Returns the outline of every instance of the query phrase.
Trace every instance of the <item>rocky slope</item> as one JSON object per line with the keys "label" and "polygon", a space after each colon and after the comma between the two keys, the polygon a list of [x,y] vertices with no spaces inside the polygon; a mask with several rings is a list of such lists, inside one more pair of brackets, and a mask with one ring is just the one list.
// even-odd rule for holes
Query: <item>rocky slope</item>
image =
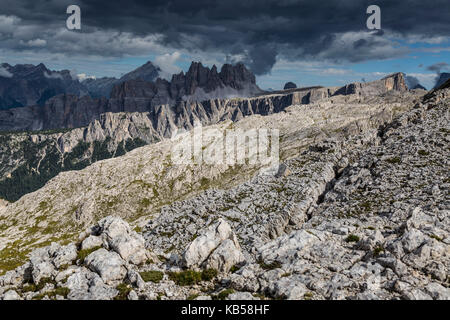
{"label": "rocky slope", "polygon": [[152,217],[144,216],[148,223],[142,232],[133,231],[127,223],[116,217],[106,217],[79,234],[78,242],[63,246],[55,244],[33,251],[28,262],[0,277],[0,296],[5,299],[285,299],[450,299],[449,278],[449,168],[448,153],[450,116],[449,112],[450,90],[444,89],[434,93],[422,102],[414,102],[409,109],[392,120],[387,117],[386,106],[371,116],[350,123],[344,127],[353,128],[350,135],[340,134],[317,141],[284,162],[275,175],[258,175],[244,183],[228,189],[210,189],[197,196],[165,206]]}
{"label": "rocky slope", "polygon": [[[196,164],[175,165],[171,162],[170,153],[176,141],[169,139],[134,150],[121,157],[97,162],[80,171],[61,173],[36,192],[26,195],[14,203],[0,202],[0,270],[7,271],[0,279],[0,299],[312,299],[450,299],[449,278],[449,163],[448,158],[450,89],[445,85],[421,98],[418,91],[407,91],[391,77],[369,87],[363,84],[334,89],[326,88],[297,93],[297,103],[309,94],[310,104],[296,104],[267,115],[256,114],[208,127],[204,131],[221,129],[278,128],[280,132],[280,153],[282,162],[275,174],[259,172],[262,167],[246,164],[236,166]],[[93,132],[100,133],[107,129],[112,137],[117,125],[106,127],[107,121]],[[127,130],[123,127],[116,131],[116,135]],[[329,94],[338,91],[349,94]]]}
{"label": "rocky slope", "polygon": [[[283,111],[289,106],[295,104],[313,104],[319,101],[333,101],[358,102],[390,92],[403,93],[405,89],[403,74],[396,74],[381,80],[366,84],[357,83],[340,88],[306,88],[260,96],[255,98],[219,99],[197,102],[179,101],[175,107],[164,105],[151,108],[149,112],[133,113],[109,113],[98,115],[98,121],[94,105],[83,106],[78,116],[70,114],[70,107],[55,106],[51,105],[35,110],[40,113],[50,107],[49,116],[41,124],[38,117],[32,117],[30,128],[52,127],[71,127],[84,124],[89,118],[93,119],[86,128],[79,128],[63,133],[8,133],[0,136],[2,143],[0,158],[0,197],[14,202],[23,195],[36,190],[61,171],[81,169],[96,161],[121,155],[137,146],[168,138],[179,128],[191,130],[195,121],[199,121],[204,125],[209,125],[230,119],[234,121],[256,114],[267,115]],[[207,88],[212,79],[219,79],[211,87],[225,85],[239,89],[240,84],[254,81],[254,77],[239,65],[234,68],[225,65],[219,74],[198,64],[193,64],[185,79],[190,86],[190,91],[181,91],[182,95],[196,91],[198,85]],[[155,84],[142,81],[128,81],[123,84],[123,93],[115,92],[121,98],[116,101],[115,106],[123,105],[125,110],[146,111],[146,104],[154,92],[151,88]],[[26,109],[20,108],[9,112],[18,123],[22,118],[13,112],[23,113]],[[83,101],[95,102],[86,96]],[[142,86],[138,91],[136,83],[140,83]],[[6,120],[5,124],[9,126],[11,122]],[[117,92],[122,87],[116,87]],[[162,81],[158,80],[156,85]]]}
{"label": "rocky slope", "polygon": [[164,138],[162,133],[153,130],[152,123],[146,113],[106,113],[101,115],[99,120],[95,120],[86,127],[66,130],[41,131],[37,132],[7,133],[0,134],[0,197],[10,201],[15,201],[25,194],[39,189],[49,180],[62,171],[79,170],[97,161],[120,156],[138,147],[159,141]]}
{"label": "rocky slope", "polygon": [[47,100],[54,96],[64,93],[80,96],[88,94],[88,89],[77,80],[68,70],[56,71],[49,70],[42,63],[36,66],[27,64],[20,64],[13,66],[3,63],[0,68],[3,71],[0,75],[0,110],[36,105],[43,106]]}
{"label": "rocky slope", "polygon": [[[145,216],[158,213],[161,207],[179,199],[185,199],[212,187],[220,188],[229,187],[246,181],[261,168],[249,164],[237,166],[196,164],[174,165],[171,161],[171,151],[176,141],[167,139],[158,143],[135,150],[121,157],[95,163],[83,170],[61,173],[37,191],[26,195],[14,203],[10,204],[1,212],[2,222],[2,232],[0,240],[0,248],[2,255],[2,269],[10,268],[19,262],[11,259],[11,250],[16,250],[12,256],[24,257],[30,250],[49,241],[73,239],[77,231],[109,214],[116,214],[141,227]],[[354,94],[323,99],[316,103],[287,107],[284,111],[265,116],[253,115],[234,122],[226,121],[204,130],[225,129],[278,128],[280,132],[280,152],[282,160],[297,156],[310,145],[331,136],[344,137],[375,128],[388,121],[396,114],[410,108],[418,97],[414,92],[391,91],[380,96],[364,97]],[[98,134],[86,135],[97,142],[104,134],[115,137],[113,127],[105,130],[111,118],[97,130],[91,129]],[[130,122],[126,120],[117,124],[117,135],[112,141],[119,141],[125,139],[130,126]],[[58,145],[60,150],[70,151],[70,147],[77,145],[77,139],[67,139],[68,145]],[[62,137],[71,137],[77,134],[88,134],[90,130],[84,130],[55,135]],[[19,238],[22,245],[13,244]],[[93,150],[88,148],[87,155]],[[302,96],[306,93],[295,93]],[[274,96],[280,98],[285,96]]]}

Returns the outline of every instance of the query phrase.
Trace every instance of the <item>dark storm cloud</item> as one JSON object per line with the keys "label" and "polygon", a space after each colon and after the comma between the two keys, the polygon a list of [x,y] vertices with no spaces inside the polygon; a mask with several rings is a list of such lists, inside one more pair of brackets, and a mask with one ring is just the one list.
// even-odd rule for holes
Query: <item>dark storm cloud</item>
{"label": "dark storm cloud", "polygon": [[[263,74],[269,72],[279,56],[292,60],[308,58],[329,60],[358,62],[370,59],[383,59],[406,53],[404,48],[400,49],[386,37],[386,31],[406,37],[410,35],[426,38],[450,35],[450,25],[447,20],[450,15],[450,2],[446,0],[436,0],[431,4],[422,0],[406,1],[376,1],[381,8],[381,31],[368,31],[365,26],[367,17],[366,9],[373,1],[334,0],[328,1],[260,0],[229,0],[225,1],[205,0],[190,1],[182,0],[130,0],[126,1],[58,0],[39,1],[33,0],[0,0],[1,14],[20,17],[22,22],[43,26],[64,26],[66,17],[65,10],[68,4],[77,4],[81,7],[83,32],[88,32],[93,28],[99,28],[113,32],[128,32],[136,36],[144,37],[150,34],[161,34],[158,43],[168,47],[190,50],[221,52],[225,55],[240,55],[256,74]],[[64,50],[64,43],[59,43],[57,47],[52,47],[52,41],[48,40],[49,50]],[[89,53],[96,50],[95,44],[85,44],[82,49]],[[115,51],[111,44],[104,52],[110,51],[113,56]]]}
{"label": "dark storm cloud", "polygon": [[441,70],[448,69],[449,65],[448,63],[444,62],[439,62],[441,63],[436,63],[427,67],[427,70],[437,72],[435,73],[440,74],[441,72]]}
{"label": "dark storm cloud", "polygon": [[442,72],[449,70],[450,65],[448,63],[444,62],[439,62],[441,63],[436,63],[427,67],[426,69],[430,71],[432,71],[436,73],[435,82],[437,84],[441,75],[441,71]]}

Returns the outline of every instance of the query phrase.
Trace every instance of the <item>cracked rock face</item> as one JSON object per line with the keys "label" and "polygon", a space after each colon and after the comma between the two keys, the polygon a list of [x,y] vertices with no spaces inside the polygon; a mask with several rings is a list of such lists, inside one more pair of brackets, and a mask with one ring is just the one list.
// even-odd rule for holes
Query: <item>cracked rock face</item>
{"label": "cracked rock face", "polygon": [[143,237],[132,230],[128,224],[119,218],[108,217],[99,221],[98,226],[99,232],[106,247],[111,249],[116,252],[126,261],[137,265],[141,264],[147,260],[147,254],[144,245],[144,241]]}
{"label": "cracked rock face", "polygon": [[[449,116],[450,88],[434,92],[422,101],[417,101],[394,118],[384,112],[374,112],[369,120],[346,123],[345,134],[333,134],[308,144],[297,153],[285,146],[288,155],[275,175],[255,175],[246,181],[226,188],[207,188],[202,192],[162,206],[153,217],[143,216],[147,224],[137,232],[118,215],[102,218],[79,236],[77,243],[63,246],[55,244],[32,251],[29,261],[0,277],[0,299],[58,298],[63,299],[210,299],[218,297],[231,299],[449,299],[450,231],[449,214]],[[288,129],[284,142],[291,147],[303,132]],[[400,84],[387,78],[384,85],[394,87]],[[276,115],[264,120],[271,121],[284,115]],[[245,118],[239,125],[246,126]]]}
{"label": "cracked rock face", "polygon": [[208,268],[210,268],[224,272],[229,271],[233,266],[243,262],[245,259],[242,253],[236,236],[232,231],[230,226],[224,219],[219,219],[217,224],[215,224],[208,228],[205,234],[198,237],[187,247],[183,255],[183,265],[188,268],[197,267],[204,265]]}
{"label": "cracked rock face", "polygon": [[227,223],[221,218],[218,223],[210,227],[205,234],[195,239],[186,249],[183,255],[184,265],[189,268],[194,266],[197,267],[201,265],[210,255],[213,251],[217,248],[226,240],[234,236],[228,223]]}
{"label": "cracked rock face", "polygon": [[118,280],[123,280],[126,274],[125,263],[116,252],[109,252],[103,248],[95,251],[85,258],[85,262],[88,267],[92,270],[98,273],[102,278],[104,282],[109,283]]}

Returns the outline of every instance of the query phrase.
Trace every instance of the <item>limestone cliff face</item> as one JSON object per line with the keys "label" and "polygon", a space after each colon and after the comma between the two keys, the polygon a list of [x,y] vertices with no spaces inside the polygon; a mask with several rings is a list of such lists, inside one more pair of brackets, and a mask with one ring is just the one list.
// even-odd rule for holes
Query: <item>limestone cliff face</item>
{"label": "limestone cliff face", "polygon": [[394,74],[386,77],[382,79],[384,81],[385,87],[388,91],[391,90],[404,91],[408,90],[403,73],[396,73]]}
{"label": "limestone cliff face", "polygon": [[5,201],[7,200],[0,199],[0,211],[6,208],[9,203],[10,202]]}
{"label": "limestone cliff face", "polygon": [[[43,108],[37,106],[0,111],[0,130],[10,131],[17,130],[43,130],[61,128],[73,128],[86,126],[91,122],[99,119],[101,114],[108,112],[116,113],[121,112],[149,112],[154,129],[161,127],[168,128],[161,122],[170,121],[181,127],[189,127],[193,123],[191,115],[208,125],[213,121],[228,119],[234,120],[246,115],[257,114],[264,115],[280,111],[293,104],[309,104],[333,97],[338,96],[355,94],[362,97],[384,93],[392,90],[397,91],[405,91],[406,87],[403,75],[398,73],[370,83],[355,83],[340,87],[300,89],[285,93],[266,95],[250,98],[237,98],[225,99],[217,98],[204,100],[200,102],[196,99],[186,98],[186,94],[194,92],[198,93],[198,85],[220,78],[223,84],[237,88],[245,88],[255,80],[238,65],[234,70],[224,65],[220,73],[204,68],[200,64],[191,68],[186,77],[182,74],[175,76],[172,82],[159,79],[154,83],[137,80],[127,81],[115,87],[110,99],[93,99],[88,96],[80,98],[73,95],[64,94],[50,99]],[[207,95],[206,89],[202,89],[203,93]],[[185,86],[181,86],[184,80]]]}
{"label": "limestone cliff face", "polygon": [[408,90],[403,73],[394,73],[379,80],[371,82],[365,83],[352,83],[344,86],[338,89],[333,95],[340,95],[357,94],[361,96],[366,96],[380,94],[393,90],[402,92]]}

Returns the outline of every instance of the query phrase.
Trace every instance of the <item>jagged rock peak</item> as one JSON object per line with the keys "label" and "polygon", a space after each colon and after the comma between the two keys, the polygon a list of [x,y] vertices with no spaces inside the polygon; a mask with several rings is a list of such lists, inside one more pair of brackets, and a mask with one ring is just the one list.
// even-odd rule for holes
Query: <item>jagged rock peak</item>
{"label": "jagged rock peak", "polygon": [[173,75],[170,82],[159,78],[153,82],[146,82],[133,80],[123,82],[115,86],[111,93],[111,97],[121,99],[128,97],[155,97],[152,102],[153,106],[165,104],[175,105],[177,101],[183,100],[190,101],[201,101],[218,98],[239,97],[246,97],[253,96],[263,91],[256,84],[255,76],[241,63],[234,65],[224,64],[218,73],[216,65],[211,68],[205,66],[200,62],[193,62],[186,73],[182,72],[178,74]]}
{"label": "jagged rock peak", "polygon": [[138,81],[151,82],[155,81],[159,77],[161,73],[161,69],[150,61],[148,61],[143,65],[132,71],[124,75],[119,79],[112,77],[106,77],[95,79],[88,79],[82,82],[89,90],[90,95],[95,98],[104,97],[109,98],[112,94],[114,87],[119,85],[127,81],[138,80]]}
{"label": "jagged rock peak", "polygon": [[242,63],[238,63],[234,66],[230,64],[224,64],[218,74],[215,64],[211,69],[202,65],[202,63],[193,61],[185,76],[183,72],[172,77],[172,82],[176,85],[184,82],[188,95],[194,94],[196,89],[200,87],[206,92],[210,92],[218,88],[225,87],[229,87],[235,89],[240,90],[249,85],[255,85],[256,81],[255,77],[252,72],[247,69]]}
{"label": "jagged rock peak", "polygon": [[238,63],[234,66],[230,64],[224,64],[221,69],[220,76],[224,82],[229,84],[235,81],[240,82],[248,82],[254,84],[256,83],[255,77],[253,73],[247,69],[243,63]]}
{"label": "jagged rock peak", "polygon": [[404,74],[400,72],[399,72],[387,76],[381,79],[384,83],[387,90],[391,90],[404,91],[408,90],[407,88]]}
{"label": "jagged rock peak", "polygon": [[446,80],[438,89],[441,89],[439,90],[443,89],[450,88],[450,78]]}
{"label": "jagged rock peak", "polygon": [[154,81],[159,75],[161,71],[159,67],[154,65],[150,60],[143,65],[132,71],[124,75],[119,79],[122,81],[133,80]]}

